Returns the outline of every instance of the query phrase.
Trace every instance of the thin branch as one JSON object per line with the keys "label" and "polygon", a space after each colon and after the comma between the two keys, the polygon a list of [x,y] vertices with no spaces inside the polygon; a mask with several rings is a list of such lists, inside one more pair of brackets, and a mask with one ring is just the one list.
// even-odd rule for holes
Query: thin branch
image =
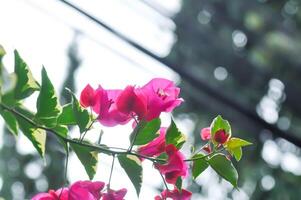
{"label": "thin branch", "polygon": [[[136,140],[137,136],[139,132],[139,130],[138,130],[134,132],[134,136],[132,140],[131,139],[131,143],[130,146],[128,150],[129,152],[133,150],[132,149]],[[131,115],[134,120],[136,124],[137,127],[139,124],[138,120],[137,120],[133,114]],[[138,126],[137,128],[139,128]]]}
{"label": "thin branch", "polygon": [[109,179],[108,184],[108,189],[110,189],[110,186],[112,177],[113,171],[115,160],[115,154],[113,154],[113,158],[111,167]]}
{"label": "thin branch", "polygon": [[[149,160],[153,162],[165,162],[168,160],[158,158],[150,157],[137,153],[134,151],[129,151],[125,149],[117,147],[110,147],[104,146],[100,144],[91,144],[83,142],[65,137],[64,137],[54,130],[37,124],[35,122],[19,112],[1,103],[0,102],[0,106],[4,109],[12,113],[13,114],[22,118],[29,123],[39,129],[42,129],[48,132],[52,133],[66,142],[76,144],[81,146],[88,147],[98,152],[105,153],[112,155],[114,154],[117,155],[123,155],[121,154],[129,155],[133,155],[137,157],[142,158]],[[212,155],[210,154],[207,155],[202,157],[187,159],[183,161],[192,161],[200,159],[205,159],[206,157]],[[112,150],[112,149],[116,149],[117,150]],[[119,150],[121,151],[116,151]]]}
{"label": "thin branch", "polygon": [[[17,111],[1,103],[0,105],[3,109],[7,110],[13,114],[18,116],[22,118],[29,123],[37,128],[42,129],[44,130],[52,133],[66,142],[67,142],[91,148],[96,151],[109,154],[116,154],[116,155],[120,154],[124,154],[133,155],[142,158],[147,159],[153,162],[164,162],[167,160],[163,159],[155,158],[146,156],[133,152],[134,151],[129,152],[125,149],[124,149],[117,147],[110,147],[109,149],[104,147],[101,145],[90,144],[83,142],[78,141],[80,140],[76,140],[61,136],[59,133],[54,130],[50,128],[45,127],[37,124],[33,121]],[[120,151],[110,150],[112,149],[118,149],[123,150],[125,151]]]}

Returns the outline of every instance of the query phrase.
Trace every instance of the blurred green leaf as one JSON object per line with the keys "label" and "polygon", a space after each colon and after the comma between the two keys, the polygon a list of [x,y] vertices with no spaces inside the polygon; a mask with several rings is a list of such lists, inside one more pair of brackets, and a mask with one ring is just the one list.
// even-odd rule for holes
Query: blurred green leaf
{"label": "blurred green leaf", "polygon": [[3,47],[2,46],[1,44],[0,46],[0,103],[1,101],[1,91],[3,90],[1,90],[3,82],[3,72],[4,68],[2,62],[2,60],[4,56],[6,53]]}
{"label": "blurred green leaf", "polygon": [[41,90],[38,97],[36,106],[37,108],[36,119],[41,123],[46,126],[51,128],[56,126],[58,117],[61,112],[61,107],[58,101],[58,99],[53,86],[50,80],[44,67],[42,69],[42,83]]}
{"label": "blurred green leaf", "polygon": [[97,169],[98,159],[98,152],[89,147],[79,145],[79,144],[74,143],[70,143],[71,148],[73,149],[80,161],[83,165],[88,175],[90,180],[92,180],[95,174]]}
{"label": "blurred green leaf", "polygon": [[241,161],[240,160],[242,157],[242,147],[251,145],[252,143],[249,142],[245,140],[238,138],[232,138],[226,143],[225,147],[229,153],[233,156],[234,156],[237,161]]}
{"label": "blurred green leaf", "polygon": [[139,197],[141,187],[142,183],[142,168],[140,159],[138,157],[131,155],[124,155],[122,154],[118,156],[118,159],[120,164],[127,174],[129,178],[134,186],[136,190],[137,196]]}
{"label": "blurred green leaf", "polygon": [[16,119],[14,115],[10,112],[4,109],[1,109],[0,107],[0,113],[3,118],[5,122],[5,124],[9,131],[13,134],[17,136],[18,134],[18,124]]}
{"label": "blurred green leaf", "polygon": [[35,126],[27,121],[21,117],[17,115],[16,114],[16,118],[18,123],[21,130],[27,138],[31,141],[33,145],[36,149],[42,158],[43,156],[44,158],[45,152],[46,136],[46,132],[45,130],[36,128]]}
{"label": "blurred green leaf", "polygon": [[17,81],[15,91],[14,90],[15,97],[18,101],[19,100],[23,99],[29,96],[35,91],[39,90],[40,87],[38,82],[34,79],[32,74],[28,66],[27,65],[20,56],[18,52],[15,49],[14,53],[15,57],[15,73],[17,77]]}
{"label": "blurred green leaf", "polygon": [[193,161],[192,171],[192,175],[193,179],[196,179],[203,171],[207,169],[209,165],[206,160],[207,159],[203,158],[205,155],[206,154],[199,153],[195,155],[191,158],[202,158],[200,159],[199,159]]}
{"label": "blurred green leaf", "polygon": [[179,176],[176,181],[176,184],[175,185],[180,192],[182,191],[182,180],[181,176]]}
{"label": "blurred green leaf", "polygon": [[172,118],[171,123],[171,124],[168,128],[166,132],[165,138],[166,140],[166,144],[174,144],[179,150],[185,142],[186,140],[184,135],[180,132]]}
{"label": "blurred green leaf", "polygon": [[20,101],[19,103],[18,100],[15,99],[15,94],[13,90],[11,90],[2,95],[1,100],[2,103],[9,107],[14,107],[20,105]]}
{"label": "blurred green leaf", "polygon": [[217,154],[213,156],[208,160],[209,165],[223,178],[229,182],[235,187],[237,187],[238,174],[236,170],[231,161],[227,159],[225,155],[221,154]]}
{"label": "blurred green leaf", "polygon": [[143,145],[148,143],[160,135],[157,133],[160,128],[161,122],[160,118],[156,118],[151,121],[148,122],[143,120],[139,122],[139,123],[135,128],[133,132],[130,136],[130,141],[133,141],[134,136],[137,134],[137,136],[135,140],[134,145]]}
{"label": "blurred green leaf", "polygon": [[242,148],[240,147],[238,147],[232,150],[234,156],[237,161],[241,161],[240,160],[242,157],[243,152],[242,154]]}
{"label": "blurred green leaf", "polygon": [[61,143],[66,151],[68,150],[68,147],[66,141],[63,139],[64,138],[65,138],[66,138],[68,134],[68,130],[67,126],[63,125],[59,125],[59,124],[55,127],[51,129],[53,130],[58,134],[61,136],[64,137],[62,138],[59,137],[57,137],[58,139]]}
{"label": "blurred green leaf", "polygon": [[64,105],[62,108],[62,113],[59,115],[58,120],[58,124],[70,125],[74,125],[77,124],[76,120],[74,116],[72,104],[71,103]]}
{"label": "blurred green leaf", "polygon": [[77,99],[73,93],[71,93],[72,97],[72,108],[74,115],[74,117],[79,128],[81,133],[85,132],[89,125],[92,123],[88,112],[87,110],[82,108],[80,105],[80,104]]}
{"label": "blurred green leaf", "polygon": [[234,137],[230,139],[226,144],[227,148],[232,149],[234,149],[240,147],[252,145],[253,144],[245,140],[238,138],[234,138]]}
{"label": "blurred green leaf", "polygon": [[63,125],[57,125],[57,126],[52,128],[52,130],[53,130],[61,136],[65,138],[66,138],[68,134],[68,130],[67,126]]}

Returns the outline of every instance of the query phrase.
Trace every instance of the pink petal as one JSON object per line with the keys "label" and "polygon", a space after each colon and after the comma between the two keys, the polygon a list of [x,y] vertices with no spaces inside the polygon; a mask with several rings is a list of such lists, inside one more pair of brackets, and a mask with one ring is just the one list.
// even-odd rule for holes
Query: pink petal
{"label": "pink petal", "polygon": [[173,200],[190,200],[192,195],[193,194],[189,191],[184,189],[182,189],[181,193],[176,187],[175,189],[170,191],[166,190],[164,190],[161,194],[163,198],[163,199],[170,198]]}
{"label": "pink petal", "polygon": [[159,133],[160,131],[160,135],[152,141],[145,145],[138,148],[138,152],[143,155],[153,157],[151,156],[155,156],[159,155],[165,151],[165,138],[166,128],[161,127]]}
{"label": "pink petal", "polygon": [[88,181],[78,181],[76,182],[70,186],[69,197],[71,198],[68,200],[78,200],[82,199],[91,200],[99,200],[101,196],[101,191],[104,187],[105,183],[97,181],[96,182]]}
{"label": "pink petal", "polygon": [[148,107],[146,118],[147,120],[151,120],[160,116],[161,112],[170,112],[176,107],[180,105],[183,101],[183,99],[177,97],[179,96],[180,90],[172,81],[166,79],[160,78],[154,78],[148,83],[142,87],[142,89],[148,100],[147,105],[147,109]]}
{"label": "pink petal", "polygon": [[82,91],[80,97],[80,104],[84,107],[94,106],[95,102],[95,92],[93,88],[88,84],[87,84],[85,88]]}
{"label": "pink petal", "polygon": [[200,133],[201,137],[201,139],[205,141],[206,140],[210,140],[211,136],[211,132],[210,127],[205,127],[207,128],[203,128],[201,131],[201,135]]}
{"label": "pink petal", "polygon": [[143,95],[143,94],[138,91],[140,90],[136,90],[135,92],[135,88],[132,86],[128,86],[123,90],[117,98],[116,101],[116,105],[119,111],[125,114],[131,115],[129,114],[135,113],[140,119],[143,118],[146,112],[146,100]]}
{"label": "pink petal", "polygon": [[122,189],[121,189],[117,191],[113,190],[109,190],[109,192],[107,193],[103,193],[103,197],[102,200],[123,200],[125,195],[126,195],[127,191],[128,190],[124,188]]}
{"label": "pink petal", "polygon": [[164,174],[168,183],[175,184],[176,181],[178,177],[182,176],[183,177],[187,175],[188,169],[186,162],[183,160],[185,159],[183,155],[173,144],[170,144],[166,146],[165,152],[167,153],[168,157],[168,162],[165,164],[161,165],[159,164],[155,165],[158,170],[163,174]]}

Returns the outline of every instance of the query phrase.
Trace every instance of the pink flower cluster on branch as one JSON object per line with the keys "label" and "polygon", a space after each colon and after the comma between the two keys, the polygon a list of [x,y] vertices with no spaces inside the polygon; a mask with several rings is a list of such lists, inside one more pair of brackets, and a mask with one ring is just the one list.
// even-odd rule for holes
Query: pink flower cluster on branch
{"label": "pink flower cluster on branch", "polygon": [[105,186],[105,182],[95,181],[96,182],[88,181],[77,181],[68,188],[63,188],[56,190],[58,191],[51,190],[50,189],[48,193],[41,193],[36,195],[31,199],[34,200],[123,200],[125,195],[126,195],[127,191],[125,188],[116,191],[109,188],[107,192],[102,192]]}
{"label": "pink flower cluster on branch", "polygon": [[86,108],[90,106],[97,115],[98,113],[98,119],[101,124],[105,126],[113,126],[126,124],[131,120],[133,116],[138,118],[139,120],[144,119],[149,121],[160,116],[161,112],[171,112],[176,107],[180,105],[183,101],[183,99],[179,98],[180,88],[176,87],[172,81],[161,78],[155,78],[145,85],[141,87],[128,86],[123,90],[105,90],[100,86],[95,90],[89,85],[86,86],[81,93],[80,100],[81,105]]}
{"label": "pink flower cluster on branch", "polygon": [[173,191],[165,190],[161,193],[161,197],[156,195],[155,200],[165,199],[168,197],[174,200],[189,200],[191,195],[190,191],[183,190],[180,192],[175,186],[177,179],[181,177],[185,177],[188,173],[188,164],[184,161],[185,157],[173,144],[166,145],[165,137],[166,133],[166,128],[161,128],[159,136],[149,143],[145,145],[138,148],[138,152],[143,155],[148,156],[158,156],[162,154],[162,153],[166,153],[168,157],[166,164],[155,164],[155,166],[164,177],[166,182],[174,185],[175,189]]}

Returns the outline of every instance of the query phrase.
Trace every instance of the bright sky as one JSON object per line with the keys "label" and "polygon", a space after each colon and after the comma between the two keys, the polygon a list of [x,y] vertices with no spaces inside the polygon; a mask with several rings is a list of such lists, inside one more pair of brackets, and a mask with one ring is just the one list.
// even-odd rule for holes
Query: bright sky
{"label": "bright sky", "polygon": [[[167,68],[137,51],[92,22],[55,0],[46,0],[42,2],[37,0],[0,0],[0,42],[5,48],[8,53],[4,61],[5,66],[11,71],[13,70],[13,49],[17,49],[30,67],[35,77],[39,80],[42,64],[46,67],[48,73],[58,92],[67,73],[66,68],[68,61],[65,53],[72,40],[75,29],[84,33],[79,39],[79,45],[80,55],[83,60],[82,64],[76,75],[77,84],[76,85],[79,90],[89,83],[95,86],[100,84],[106,88],[123,88],[128,84],[143,85],[153,77],[163,77],[174,80],[179,81],[178,76]],[[89,12],[155,53],[162,56],[167,55],[175,39],[173,32],[175,27],[172,21],[160,15],[138,1],[126,1],[116,0],[112,1],[80,0],[75,3]],[[127,147],[128,135],[131,130],[130,125],[107,129],[103,127],[94,128],[103,128],[105,132],[103,142],[112,146],[120,146]],[[144,180],[145,184],[142,188],[141,197],[148,197],[152,198],[155,194],[154,187],[158,187],[162,184],[158,172],[151,170],[151,163],[145,162]],[[136,199],[134,189],[117,162],[111,183],[113,188],[118,189],[124,187],[129,189],[126,199]],[[88,178],[82,166],[73,154],[69,163],[68,176],[71,182]],[[101,180],[107,182],[112,158],[101,154],[99,158],[100,162],[95,180]],[[34,151],[29,141],[23,137],[18,140],[18,148],[21,153],[30,153]],[[175,12],[180,5],[178,0],[169,0],[169,4]],[[36,104],[32,101],[26,101],[27,106],[34,110]],[[89,134],[91,140],[96,140],[97,132]],[[164,121],[168,122],[168,115]]]}

